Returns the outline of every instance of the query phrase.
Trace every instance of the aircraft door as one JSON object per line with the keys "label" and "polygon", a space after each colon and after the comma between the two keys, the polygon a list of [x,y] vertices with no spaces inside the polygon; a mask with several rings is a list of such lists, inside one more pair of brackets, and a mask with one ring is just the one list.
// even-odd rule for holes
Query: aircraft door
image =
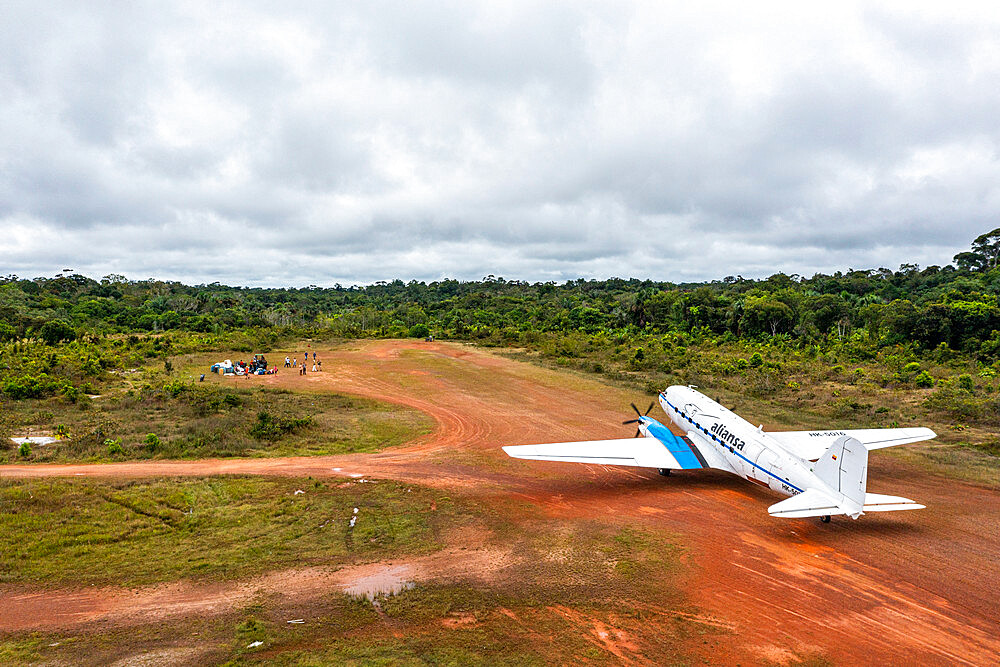
{"label": "aircraft door", "polygon": [[774,488],[773,484],[776,480],[767,471],[779,476],[781,475],[777,455],[771,450],[761,446],[761,449],[756,458],[753,473],[754,478]]}
{"label": "aircraft door", "polygon": [[755,474],[756,470],[753,464],[759,455],[762,449],[761,445],[755,441],[746,442],[742,450],[735,450],[739,455],[737,458],[737,464],[745,477],[749,479],[758,479]]}

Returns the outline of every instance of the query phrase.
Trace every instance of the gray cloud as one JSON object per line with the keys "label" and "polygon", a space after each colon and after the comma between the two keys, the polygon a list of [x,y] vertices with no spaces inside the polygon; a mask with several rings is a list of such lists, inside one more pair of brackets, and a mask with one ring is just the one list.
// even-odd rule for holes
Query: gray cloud
{"label": "gray cloud", "polygon": [[1000,13],[990,5],[901,5],[888,8],[773,6],[558,3],[308,3],[277,9],[271,3],[52,5],[9,2],[0,11],[0,198],[1,274],[44,275],[68,267],[97,276],[111,272],[201,282],[278,285],[497,275],[532,280],[632,276],[680,281],[900,265],[903,261],[942,265],[1000,218],[1000,131],[995,121],[1000,102]]}

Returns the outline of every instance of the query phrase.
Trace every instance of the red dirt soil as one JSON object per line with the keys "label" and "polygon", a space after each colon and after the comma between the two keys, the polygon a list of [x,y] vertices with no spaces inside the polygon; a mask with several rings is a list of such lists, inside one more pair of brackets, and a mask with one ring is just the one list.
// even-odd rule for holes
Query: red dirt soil
{"label": "red dirt soil", "polygon": [[[782,662],[818,655],[839,663],[996,664],[1000,649],[1000,595],[993,577],[1000,554],[1000,490],[940,477],[880,452],[872,455],[869,490],[908,496],[928,505],[927,510],[841,519],[824,526],[813,520],[780,520],[769,517],[765,508],[779,498],[736,477],[716,472],[678,473],[668,479],[639,469],[513,461],[503,456],[500,445],[625,436],[620,423],[636,396],[579,375],[550,371],[458,345],[404,341],[375,341],[321,353],[325,371],[304,376],[291,372],[245,380],[210,378],[216,382],[250,382],[299,390],[337,390],[405,405],[424,411],[436,421],[435,432],[403,447],[373,455],[190,461],[162,461],[97,465],[0,466],[0,477],[80,476],[117,478],[243,474],[382,477],[456,489],[492,504],[513,498],[529,502],[549,516],[602,518],[674,533],[687,548],[684,591],[711,624],[734,631],[714,638],[709,662]],[[177,591],[176,606],[162,594],[152,606],[161,615],[202,612],[253,584],[211,588],[174,584],[133,592],[111,590],[31,591],[15,587],[0,587],[0,633],[27,628],[62,627],[109,617],[147,614],[156,591]],[[71,616],[40,618],[35,612],[55,603],[67,603]],[[302,576],[304,594],[314,587],[313,578]],[[294,573],[268,575],[296,581]]]}

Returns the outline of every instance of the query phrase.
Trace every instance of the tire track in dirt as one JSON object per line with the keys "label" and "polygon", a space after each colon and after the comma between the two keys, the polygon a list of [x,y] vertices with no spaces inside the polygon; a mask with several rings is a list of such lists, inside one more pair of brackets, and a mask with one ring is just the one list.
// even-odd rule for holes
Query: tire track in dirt
{"label": "tire track in dirt", "polygon": [[500,445],[626,436],[619,424],[636,396],[576,375],[552,372],[455,345],[409,341],[376,341],[322,354],[326,371],[302,377],[290,372],[249,381],[280,387],[353,393],[422,410],[435,420],[435,431],[402,447],[372,455],[270,459],[144,462],[102,465],[0,466],[0,477],[70,476],[135,477],[246,474],[325,476],[360,474],[459,489],[487,504],[524,500],[551,517],[641,524],[649,529],[673,531],[690,550],[683,587],[699,609],[736,631],[717,639],[708,661],[789,661],[818,654],[843,663],[910,662],[924,664],[994,664],[1000,651],[1000,597],[989,579],[1000,556],[1000,494],[998,490],[938,477],[882,454],[872,455],[869,487],[875,492],[902,494],[928,504],[928,510],[819,525],[812,521],[774,520],[765,513],[774,496],[727,474],[709,472],[676,474],[667,480],[642,470],[510,461],[499,450]]}

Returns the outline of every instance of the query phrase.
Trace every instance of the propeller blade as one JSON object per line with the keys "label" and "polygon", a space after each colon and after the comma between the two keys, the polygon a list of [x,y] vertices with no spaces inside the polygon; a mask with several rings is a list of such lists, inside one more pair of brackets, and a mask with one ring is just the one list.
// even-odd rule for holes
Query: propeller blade
{"label": "propeller blade", "polygon": [[641,436],[641,431],[638,427],[635,436],[633,436],[637,438]]}
{"label": "propeller blade", "polygon": [[637,419],[630,419],[632,420],[627,420],[622,422],[623,426],[624,425],[635,423],[639,423],[643,420]]}
{"label": "propeller blade", "polygon": [[643,417],[644,415],[640,412],[638,408],[634,403],[630,403],[630,405],[639,417]]}
{"label": "propeller blade", "polygon": [[651,402],[645,413],[643,413],[643,417],[644,416],[648,415],[650,411],[654,408],[655,404],[654,402]]}

